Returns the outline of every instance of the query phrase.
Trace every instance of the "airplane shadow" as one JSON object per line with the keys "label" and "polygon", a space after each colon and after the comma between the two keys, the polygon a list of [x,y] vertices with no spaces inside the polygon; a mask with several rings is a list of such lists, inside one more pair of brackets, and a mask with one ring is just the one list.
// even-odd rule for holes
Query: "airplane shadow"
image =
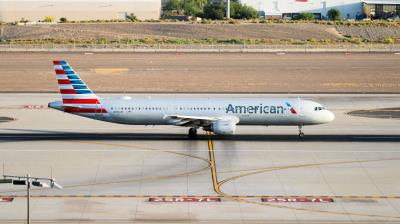
{"label": "airplane shadow", "polygon": [[[25,133],[0,133],[0,143],[5,142],[30,141],[90,141],[94,140],[99,141],[151,141],[204,141],[208,139],[207,135],[199,134],[197,140],[189,140],[186,134],[152,133],[93,133],[63,132],[54,132],[49,131],[36,133],[35,132]],[[349,134],[313,135],[306,135],[304,140],[300,140],[297,135],[282,134],[264,135],[240,135],[224,136],[214,135],[212,139],[218,141],[268,142],[400,142],[400,135],[380,134],[373,135],[361,134]]]}

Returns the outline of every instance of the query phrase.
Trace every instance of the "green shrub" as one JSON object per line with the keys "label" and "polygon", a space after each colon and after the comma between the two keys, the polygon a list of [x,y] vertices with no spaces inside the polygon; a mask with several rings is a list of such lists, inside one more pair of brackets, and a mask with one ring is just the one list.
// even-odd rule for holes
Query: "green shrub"
{"label": "green shrub", "polygon": [[134,13],[130,13],[129,15],[126,15],[126,20],[132,22],[134,22],[138,20]]}
{"label": "green shrub", "polygon": [[297,20],[313,20],[315,19],[315,15],[312,13],[301,13],[294,19]]}
{"label": "green shrub", "polygon": [[159,39],[149,37],[145,37],[147,38],[141,39],[141,41],[142,43],[147,44],[155,44],[160,41],[159,40]]}
{"label": "green shrub", "polygon": [[103,37],[102,37],[97,40],[97,44],[107,44],[108,42],[107,38]]}
{"label": "green shrub", "polygon": [[384,43],[389,44],[394,44],[395,42],[394,38],[389,37],[385,39],[384,38]]}
{"label": "green shrub", "polygon": [[311,39],[307,39],[307,43],[308,42],[312,44],[314,44],[318,42],[318,40],[314,38],[309,38]]}
{"label": "green shrub", "polygon": [[46,16],[43,21],[46,22],[50,22],[48,23],[54,22],[55,19],[54,16]]}
{"label": "green shrub", "polygon": [[60,23],[64,23],[68,22],[67,19],[68,18],[63,17],[62,16],[59,20]]}
{"label": "green shrub", "polygon": [[179,44],[192,44],[193,42],[193,40],[188,38],[174,38],[176,39],[171,39],[173,40],[169,39],[168,40],[167,39],[168,43]]}
{"label": "green shrub", "polygon": [[331,20],[337,21],[342,20],[342,17],[340,11],[337,9],[334,8],[330,9],[327,13],[328,18]]}
{"label": "green shrub", "polygon": [[238,38],[231,38],[233,39],[229,39],[221,41],[222,43],[235,44],[244,44],[244,41],[242,39]]}
{"label": "green shrub", "polygon": [[206,19],[203,19],[201,22],[201,24],[211,24],[211,21]]}

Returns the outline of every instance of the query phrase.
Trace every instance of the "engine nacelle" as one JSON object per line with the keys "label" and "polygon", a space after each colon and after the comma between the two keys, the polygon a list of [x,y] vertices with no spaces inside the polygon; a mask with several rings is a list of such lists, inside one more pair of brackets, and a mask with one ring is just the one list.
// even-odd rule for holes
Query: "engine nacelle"
{"label": "engine nacelle", "polygon": [[215,134],[224,135],[232,135],[235,133],[236,127],[236,122],[229,120],[220,120],[213,122],[211,126],[211,131],[215,133]]}

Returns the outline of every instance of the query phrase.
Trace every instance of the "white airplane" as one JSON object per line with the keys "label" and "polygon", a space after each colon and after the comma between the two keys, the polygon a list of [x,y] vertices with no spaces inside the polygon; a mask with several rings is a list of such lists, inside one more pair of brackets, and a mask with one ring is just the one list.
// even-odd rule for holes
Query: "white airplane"
{"label": "white airplane", "polygon": [[210,131],[215,134],[226,135],[234,134],[237,125],[259,125],[268,126],[272,125],[297,126],[299,131],[299,138],[304,138],[302,127],[306,125],[314,125],[326,123],[333,121],[335,117],[333,113],[325,109],[321,104],[307,100],[298,99],[258,98],[193,98],[178,99],[172,98],[168,99],[140,98],[123,97],[106,99],[100,98],[93,93],[66,61],[53,61],[54,66],[60,90],[62,101],[49,102],[48,106],[61,111],[89,118],[108,122],[132,125],[171,125],[189,127],[189,139],[197,138],[197,130],[201,128],[206,131]]}

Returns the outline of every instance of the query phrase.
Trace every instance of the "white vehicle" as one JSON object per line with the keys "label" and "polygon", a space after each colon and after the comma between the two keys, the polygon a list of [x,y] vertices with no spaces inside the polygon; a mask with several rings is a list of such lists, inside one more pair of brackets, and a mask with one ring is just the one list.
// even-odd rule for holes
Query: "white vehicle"
{"label": "white vehicle", "polygon": [[132,125],[171,125],[189,127],[189,139],[197,138],[197,129],[201,128],[206,131],[210,131],[215,134],[226,135],[234,134],[237,125],[259,125],[268,126],[272,125],[297,126],[299,130],[299,138],[305,138],[301,128],[306,125],[314,125],[326,123],[333,121],[335,117],[333,113],[327,110],[319,103],[301,99],[267,98],[214,98],[172,99],[139,98],[123,97],[107,99],[97,97],[73,70],[66,61],[53,61],[60,90],[62,101],[56,101],[49,103],[49,107],[72,114],[108,122]]}

